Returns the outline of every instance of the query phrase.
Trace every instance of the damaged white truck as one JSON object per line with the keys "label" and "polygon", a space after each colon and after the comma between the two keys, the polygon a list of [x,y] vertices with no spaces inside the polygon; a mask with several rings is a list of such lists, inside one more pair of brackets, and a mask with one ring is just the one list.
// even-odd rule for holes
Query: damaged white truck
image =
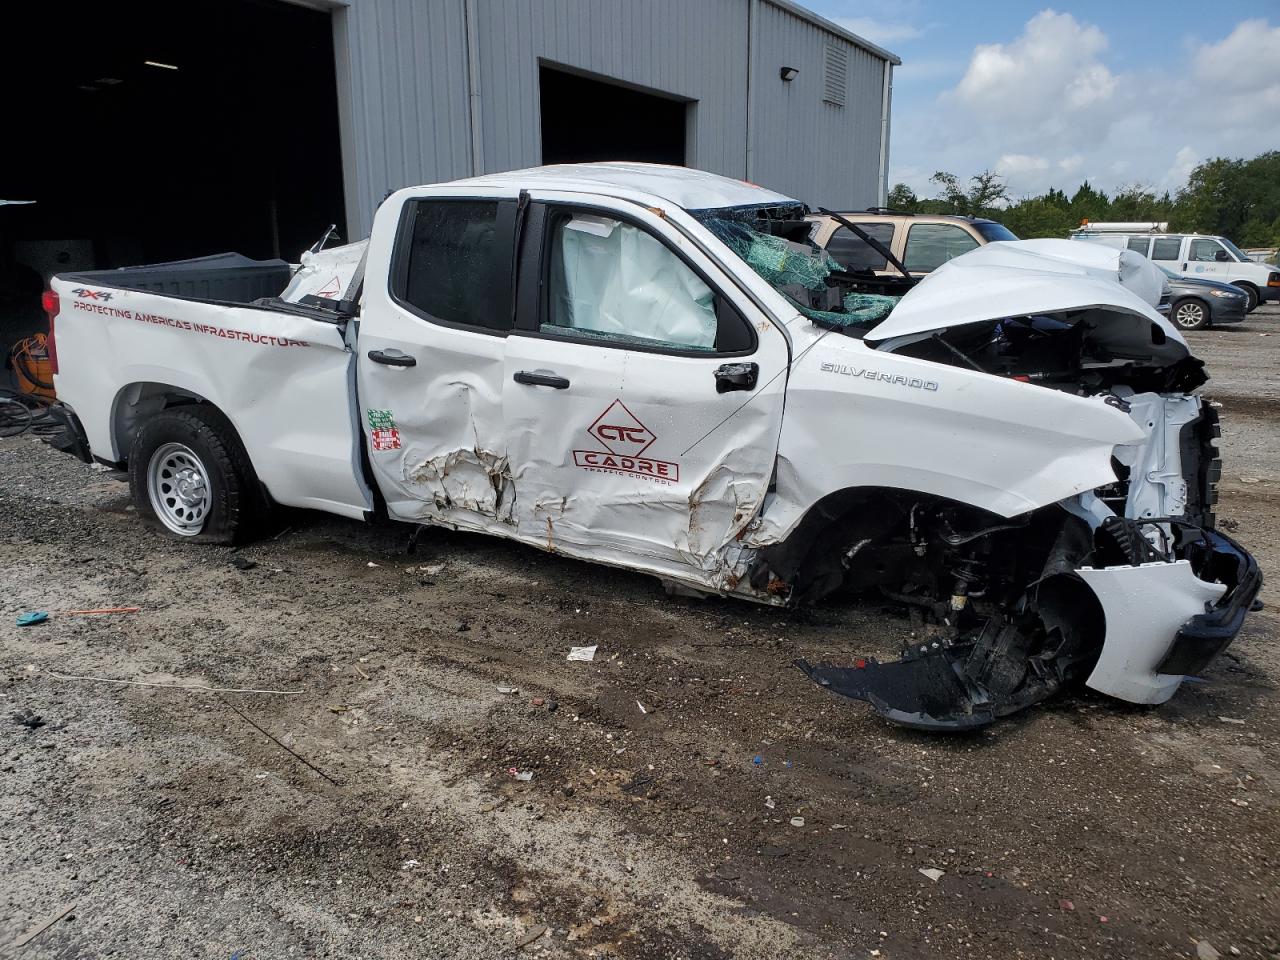
{"label": "damaged white truck", "polygon": [[136,506],[178,537],[241,540],[273,504],[491,533],[564,555],[644,572],[691,590],[782,606],[813,603],[839,590],[875,594],[924,616],[923,638],[895,662],[797,666],[830,691],[866,701],[891,721],[927,729],[973,729],[1039,701],[1075,680],[1132,703],[1162,703],[1233,641],[1262,584],[1256,561],[1214,526],[1217,416],[1194,392],[1207,378],[1181,336],[1154,308],[1160,285],[1128,253],[1061,241],[994,243],[956,259],[920,282],[846,272],[809,242],[804,204],[752,185],[686,169],[632,163],[538,168],[395,192],[379,208],[368,243],[306,255],[301,267],[234,257],[57,277],[47,295],[66,450],[129,470]]}

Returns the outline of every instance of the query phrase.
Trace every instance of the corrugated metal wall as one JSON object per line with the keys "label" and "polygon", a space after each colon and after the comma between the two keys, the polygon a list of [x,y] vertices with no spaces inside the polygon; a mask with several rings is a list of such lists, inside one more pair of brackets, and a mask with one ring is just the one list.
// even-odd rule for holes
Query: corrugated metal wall
{"label": "corrugated metal wall", "polygon": [[[862,208],[879,203],[881,112],[886,61],[768,2],[758,5],[757,60],[754,99],[752,180],[815,206],[851,209]],[[829,43],[847,50],[848,64],[844,106],[824,102],[824,50]],[[784,65],[800,70],[794,80],[783,83],[778,73]]]}
{"label": "corrugated metal wall", "polygon": [[[468,87],[467,16],[471,6],[477,63],[480,168],[489,172],[539,164],[541,156],[538,70],[540,62],[560,65],[694,101],[688,162],[696,167],[739,178],[747,174],[748,35],[751,0],[476,0],[353,0],[334,12],[349,235],[367,234],[375,208],[389,188],[461,178],[472,173],[473,151]],[[837,206],[867,205],[877,202],[883,59],[842,40],[850,49],[847,105],[838,108],[822,102],[822,55],[830,33],[764,1],[758,4],[753,180],[813,203]],[[785,64],[801,70],[795,81],[783,84],[777,72]]]}

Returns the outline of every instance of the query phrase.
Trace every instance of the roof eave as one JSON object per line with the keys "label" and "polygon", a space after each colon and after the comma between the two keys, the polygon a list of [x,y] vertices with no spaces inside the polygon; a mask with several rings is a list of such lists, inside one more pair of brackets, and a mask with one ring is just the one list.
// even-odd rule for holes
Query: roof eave
{"label": "roof eave", "polygon": [[901,65],[902,61],[897,55],[867,40],[829,20],[789,0],[764,0],[772,5],[810,23],[855,45],[895,66]]}

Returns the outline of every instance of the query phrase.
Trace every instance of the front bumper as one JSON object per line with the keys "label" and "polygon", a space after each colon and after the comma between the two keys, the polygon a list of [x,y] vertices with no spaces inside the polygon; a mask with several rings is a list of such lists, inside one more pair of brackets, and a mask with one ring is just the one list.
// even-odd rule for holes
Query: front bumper
{"label": "front bumper", "polygon": [[1244,301],[1233,302],[1233,298],[1208,298],[1210,302],[1210,322],[1214,325],[1218,325],[1244,322],[1246,318],[1246,306]]}
{"label": "front bumper", "polygon": [[1234,640],[1263,583],[1256,559],[1231,539],[1214,531],[1202,530],[1188,547],[1186,559],[1102,568],[1083,568],[1077,572],[1096,595],[1102,607],[1106,626],[1102,651],[1086,683],[1096,690],[1131,702],[1149,704],[1165,703],[1176,691],[1186,675],[1200,672]]}
{"label": "front bumper", "polygon": [[1260,289],[1259,298],[1260,302],[1276,301],[1280,301],[1280,286],[1274,286],[1268,285]]}

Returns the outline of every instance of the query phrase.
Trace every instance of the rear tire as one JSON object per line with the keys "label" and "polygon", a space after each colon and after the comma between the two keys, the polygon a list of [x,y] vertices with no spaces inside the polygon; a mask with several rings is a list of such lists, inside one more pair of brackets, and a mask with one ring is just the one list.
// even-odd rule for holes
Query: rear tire
{"label": "rear tire", "polygon": [[219,412],[208,406],[194,405],[165,410],[144,423],[135,436],[130,452],[128,466],[133,503],[139,515],[159,525],[168,535],[207,543],[230,544],[246,541],[265,518],[270,509],[245,450],[229,421]]}
{"label": "rear tire", "polygon": [[1185,298],[1174,302],[1170,314],[1175,324],[1179,329],[1186,330],[1200,329],[1209,325],[1209,307],[1202,301],[1191,298]]}
{"label": "rear tire", "polygon": [[1232,285],[1234,285],[1248,296],[1248,300],[1246,306],[1246,314],[1253,312],[1259,304],[1260,298],[1259,291],[1249,284],[1243,283],[1237,283]]}

